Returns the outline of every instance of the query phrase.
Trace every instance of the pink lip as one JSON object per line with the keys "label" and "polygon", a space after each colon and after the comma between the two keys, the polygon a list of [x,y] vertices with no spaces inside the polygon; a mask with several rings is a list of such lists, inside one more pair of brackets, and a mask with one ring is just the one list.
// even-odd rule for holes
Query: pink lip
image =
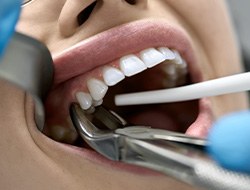
{"label": "pink lip", "polygon": [[[122,25],[103,32],[79,43],[61,53],[61,54],[54,57],[55,75],[54,87],[61,86],[59,89],[54,88],[51,97],[49,97],[48,105],[50,105],[50,99],[57,98],[60,93],[65,91],[64,84],[78,82],[80,76],[96,68],[114,61],[121,57],[132,53],[136,53],[144,49],[151,47],[168,47],[179,51],[188,64],[192,79],[195,82],[201,81],[201,74],[196,65],[196,61],[188,35],[184,30],[178,27],[171,25],[164,21],[141,20]],[[211,125],[212,119],[211,109],[208,100],[202,99],[199,104],[200,108],[200,113],[196,121],[192,124],[187,133],[193,135],[205,136],[208,129]],[[64,95],[62,99],[57,101],[59,101],[57,109],[68,109],[68,104],[73,101],[72,94],[73,88],[66,88],[67,94],[66,99]],[[90,151],[83,149],[80,150],[82,156],[90,159],[95,158],[92,160],[98,160],[103,163],[103,159]],[[71,151],[79,153],[79,149],[74,147]],[[56,109],[49,109],[52,113],[56,113]],[[69,146],[64,147],[67,152],[69,147]],[[60,100],[64,102],[64,104],[60,104]]]}
{"label": "pink lip", "polygon": [[61,54],[54,57],[55,73],[55,85],[87,72],[95,68],[108,63],[128,54],[135,53],[150,47],[160,47],[162,46],[172,48],[177,50],[184,56],[186,61],[193,64],[189,66],[193,73],[195,73],[196,79],[193,80],[198,80],[199,77],[194,66],[195,59],[192,53],[189,38],[185,31],[178,27],[173,26],[164,21],[141,20],[122,25],[103,32],[81,42],[61,53]]}

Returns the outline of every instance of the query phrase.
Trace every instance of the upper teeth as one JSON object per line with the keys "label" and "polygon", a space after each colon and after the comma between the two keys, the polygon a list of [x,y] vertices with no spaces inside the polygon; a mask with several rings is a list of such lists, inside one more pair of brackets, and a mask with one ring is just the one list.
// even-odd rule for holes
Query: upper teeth
{"label": "upper teeth", "polygon": [[136,56],[134,55],[128,55],[126,56],[121,58],[120,61],[120,67],[125,76],[129,77],[139,73],[143,71],[147,68],[143,61]]}
{"label": "upper teeth", "polygon": [[80,104],[82,109],[86,110],[90,108],[92,105],[93,101],[91,96],[90,95],[90,94],[82,92],[77,92],[76,94],[76,98],[77,100]]}
{"label": "upper teeth", "polygon": [[109,86],[113,86],[124,79],[125,77],[125,76],[122,71],[121,71],[118,69],[111,67],[105,67],[103,70],[103,74],[104,82]]}
{"label": "upper teeth", "polygon": [[[119,64],[120,69],[118,68],[108,66],[104,66],[102,70],[103,81],[94,78],[90,78],[87,82],[87,85],[89,93],[81,92],[76,92],[76,98],[80,105],[82,109],[87,110],[94,106],[100,105],[102,102],[104,97],[108,90],[108,86],[114,86],[119,82],[125,79],[125,76],[128,77],[132,76],[141,72],[148,68],[151,68],[159,64],[164,62],[163,68],[165,72],[168,79],[172,80],[171,84],[181,75],[185,75],[187,72],[187,65],[185,61],[177,51],[164,47],[157,48],[152,48],[146,49],[140,52],[138,56],[132,54],[120,58],[120,66]],[[162,82],[166,84],[166,80]]]}
{"label": "upper teeth", "polygon": [[92,97],[95,101],[99,101],[103,99],[108,89],[108,86],[103,82],[99,80],[92,78],[87,81],[87,85],[90,93]]}
{"label": "upper teeth", "polygon": [[154,48],[149,48],[151,49],[147,49],[143,51],[141,51],[140,56],[142,60],[148,68],[151,68],[166,60],[166,56],[162,53]]}

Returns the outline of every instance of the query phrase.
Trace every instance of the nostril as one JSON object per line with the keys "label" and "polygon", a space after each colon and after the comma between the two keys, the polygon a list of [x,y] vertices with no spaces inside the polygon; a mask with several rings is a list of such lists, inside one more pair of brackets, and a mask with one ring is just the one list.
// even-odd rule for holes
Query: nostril
{"label": "nostril", "polygon": [[137,2],[137,0],[125,0],[128,4],[135,5]]}
{"label": "nostril", "polygon": [[97,1],[94,2],[87,7],[83,10],[81,11],[77,17],[77,21],[79,26],[83,24],[89,17],[91,14],[97,3]]}

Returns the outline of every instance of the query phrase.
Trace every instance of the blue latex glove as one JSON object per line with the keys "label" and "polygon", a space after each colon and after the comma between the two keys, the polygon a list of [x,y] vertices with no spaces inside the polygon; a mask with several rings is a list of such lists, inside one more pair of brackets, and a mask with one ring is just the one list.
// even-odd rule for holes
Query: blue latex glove
{"label": "blue latex glove", "polygon": [[242,112],[236,113],[221,118],[218,122],[216,122],[209,135],[208,139],[211,143],[208,149],[211,156],[220,164],[224,167],[231,170],[238,171],[250,174],[250,111],[246,111]]}
{"label": "blue latex glove", "polygon": [[7,44],[9,40],[12,35],[15,28],[15,25],[19,16],[21,1],[22,0],[0,0],[0,57],[1,57]]}

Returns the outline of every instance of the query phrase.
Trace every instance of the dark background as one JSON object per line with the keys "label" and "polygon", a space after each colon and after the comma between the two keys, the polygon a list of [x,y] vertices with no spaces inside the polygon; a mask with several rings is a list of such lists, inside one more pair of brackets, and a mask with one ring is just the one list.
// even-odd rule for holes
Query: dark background
{"label": "dark background", "polygon": [[246,71],[250,71],[250,0],[227,0],[228,2],[228,6],[231,13],[235,28],[239,41],[240,46],[242,51],[242,54]]}

